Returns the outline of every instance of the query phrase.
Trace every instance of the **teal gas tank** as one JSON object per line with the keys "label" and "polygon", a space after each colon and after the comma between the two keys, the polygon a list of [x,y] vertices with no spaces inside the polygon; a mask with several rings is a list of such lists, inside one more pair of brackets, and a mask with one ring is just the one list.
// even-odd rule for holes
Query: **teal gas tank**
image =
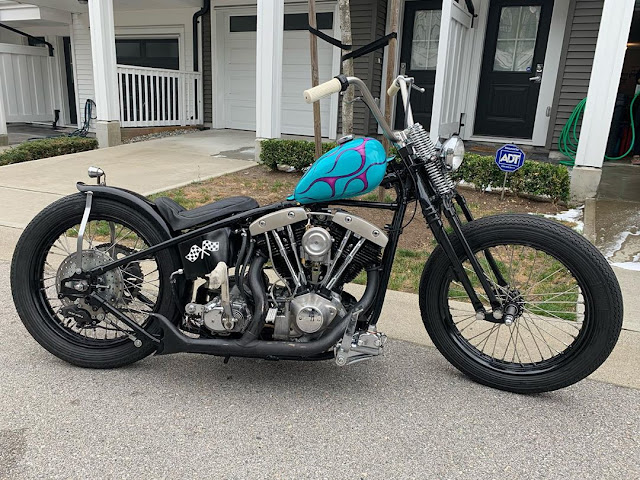
{"label": "teal gas tank", "polygon": [[379,186],[385,174],[388,161],[383,146],[378,140],[371,138],[364,138],[349,141],[331,150],[315,161],[296,186],[294,193],[289,199],[304,204],[329,201],[354,197],[367,193]]}

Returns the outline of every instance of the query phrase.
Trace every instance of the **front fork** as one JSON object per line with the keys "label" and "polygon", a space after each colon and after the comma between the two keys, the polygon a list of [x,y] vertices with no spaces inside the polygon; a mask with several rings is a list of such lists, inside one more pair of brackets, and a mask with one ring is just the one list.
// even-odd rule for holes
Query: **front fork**
{"label": "front fork", "polygon": [[[472,284],[466,271],[455,250],[447,233],[438,208],[431,202],[430,197],[422,182],[418,181],[417,186],[422,212],[438,243],[443,249],[451,262],[455,277],[462,285],[470,300],[476,313],[476,317],[481,320],[485,319],[488,315]],[[442,210],[455,235],[459,240],[464,251],[484,291],[492,310],[491,314],[495,320],[500,320],[503,315],[501,300],[497,297],[495,291],[483,269],[466,239],[462,231],[462,224],[456,211],[454,199],[461,209],[466,221],[473,221],[472,215],[463,197],[457,193],[452,197],[442,197]],[[507,283],[503,277],[491,252],[485,250],[485,256],[488,264],[495,275],[498,285],[506,287]]]}

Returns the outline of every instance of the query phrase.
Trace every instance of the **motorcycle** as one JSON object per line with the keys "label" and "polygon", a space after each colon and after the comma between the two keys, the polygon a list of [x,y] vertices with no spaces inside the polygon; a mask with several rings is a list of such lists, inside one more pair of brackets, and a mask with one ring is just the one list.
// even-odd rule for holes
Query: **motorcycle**
{"label": "motorcycle", "polygon": [[[153,353],[160,355],[187,352],[225,357],[251,357],[272,360],[333,360],[340,367],[381,355],[387,339],[377,328],[406,211],[419,208],[438,245],[425,264],[418,290],[422,320],[434,344],[447,360],[470,378],[493,388],[522,393],[552,391],[580,381],[599,367],[613,350],[621,329],[623,313],[620,288],[611,267],[595,247],[569,227],[532,215],[499,215],[476,219],[450,176],[464,160],[464,143],[456,136],[434,143],[422,125],[413,121],[409,95],[416,87],[411,77],[397,76],[387,94],[392,97],[401,91],[405,112],[405,130],[392,131],[363,80],[342,75],[303,93],[308,104],[355,86],[397,152],[397,158],[388,158],[378,139],[346,137],[307,170],[289,198],[263,207],[247,196],[230,197],[189,211],[167,197],[151,201],[131,191],[107,185],[105,172],[94,166],[88,172],[97,184],[77,183],[78,192],[50,204],[29,223],[17,245],[11,267],[12,294],[18,314],[31,335],[52,354],[72,364],[90,368],[113,368],[131,364]],[[347,211],[350,206],[393,211],[392,223],[381,228]],[[354,199],[380,186],[395,192],[395,199],[386,203]],[[359,300],[345,291],[344,286],[365,271],[367,284]]]}

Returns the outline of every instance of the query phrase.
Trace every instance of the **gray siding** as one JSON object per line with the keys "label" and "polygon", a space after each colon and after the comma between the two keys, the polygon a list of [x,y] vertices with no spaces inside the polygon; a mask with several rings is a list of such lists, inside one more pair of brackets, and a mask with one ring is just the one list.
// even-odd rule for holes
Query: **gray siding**
{"label": "gray siding", "polygon": [[[361,47],[385,35],[386,21],[387,0],[350,0],[352,24],[352,34],[354,49]],[[383,50],[379,50],[354,60],[354,73],[368,85],[374,97],[379,98],[381,90]],[[358,135],[370,135],[377,134],[377,124],[366,106],[361,102],[357,102],[354,106],[354,133]],[[342,128],[341,102],[338,114],[338,136],[341,136]],[[335,20],[339,23],[339,17]]]}
{"label": "gray siding", "polygon": [[202,17],[202,61],[203,83],[204,118],[204,123],[212,123],[212,75],[211,52],[211,11]]}
{"label": "gray siding", "polygon": [[587,95],[604,1],[605,0],[573,0],[568,13],[568,19],[553,106],[550,121],[550,129],[547,140],[547,148],[557,150],[559,136],[564,126],[577,104]]}

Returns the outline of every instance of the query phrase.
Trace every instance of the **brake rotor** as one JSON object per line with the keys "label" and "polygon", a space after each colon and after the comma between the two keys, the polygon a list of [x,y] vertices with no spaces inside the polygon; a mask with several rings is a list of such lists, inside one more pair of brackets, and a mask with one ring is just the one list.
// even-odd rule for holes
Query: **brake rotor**
{"label": "brake rotor", "polygon": [[[70,277],[76,273],[77,267],[77,254],[73,253],[63,260],[57,271],[56,278],[56,288],[60,299],[64,307],[75,305],[78,308],[88,312],[93,320],[102,321],[105,317],[105,313],[103,309],[98,307],[92,307],[89,303],[88,298],[81,298],[74,300],[64,296],[60,297],[61,291],[62,280]],[[98,293],[105,298],[112,304],[115,305],[125,300],[124,287],[124,280],[120,269],[115,269],[106,272],[98,277],[97,276]],[[82,266],[83,270],[89,270],[112,262],[113,258],[107,253],[96,249],[82,251]]]}
{"label": "brake rotor", "polygon": [[[132,262],[118,269],[121,273],[124,284],[123,300],[127,303],[131,302],[140,295],[142,286],[144,282],[144,274],[139,262]],[[97,246],[96,249],[101,252],[106,253],[110,256],[112,260],[117,260],[137,252],[133,249],[122,245],[103,244]]]}

